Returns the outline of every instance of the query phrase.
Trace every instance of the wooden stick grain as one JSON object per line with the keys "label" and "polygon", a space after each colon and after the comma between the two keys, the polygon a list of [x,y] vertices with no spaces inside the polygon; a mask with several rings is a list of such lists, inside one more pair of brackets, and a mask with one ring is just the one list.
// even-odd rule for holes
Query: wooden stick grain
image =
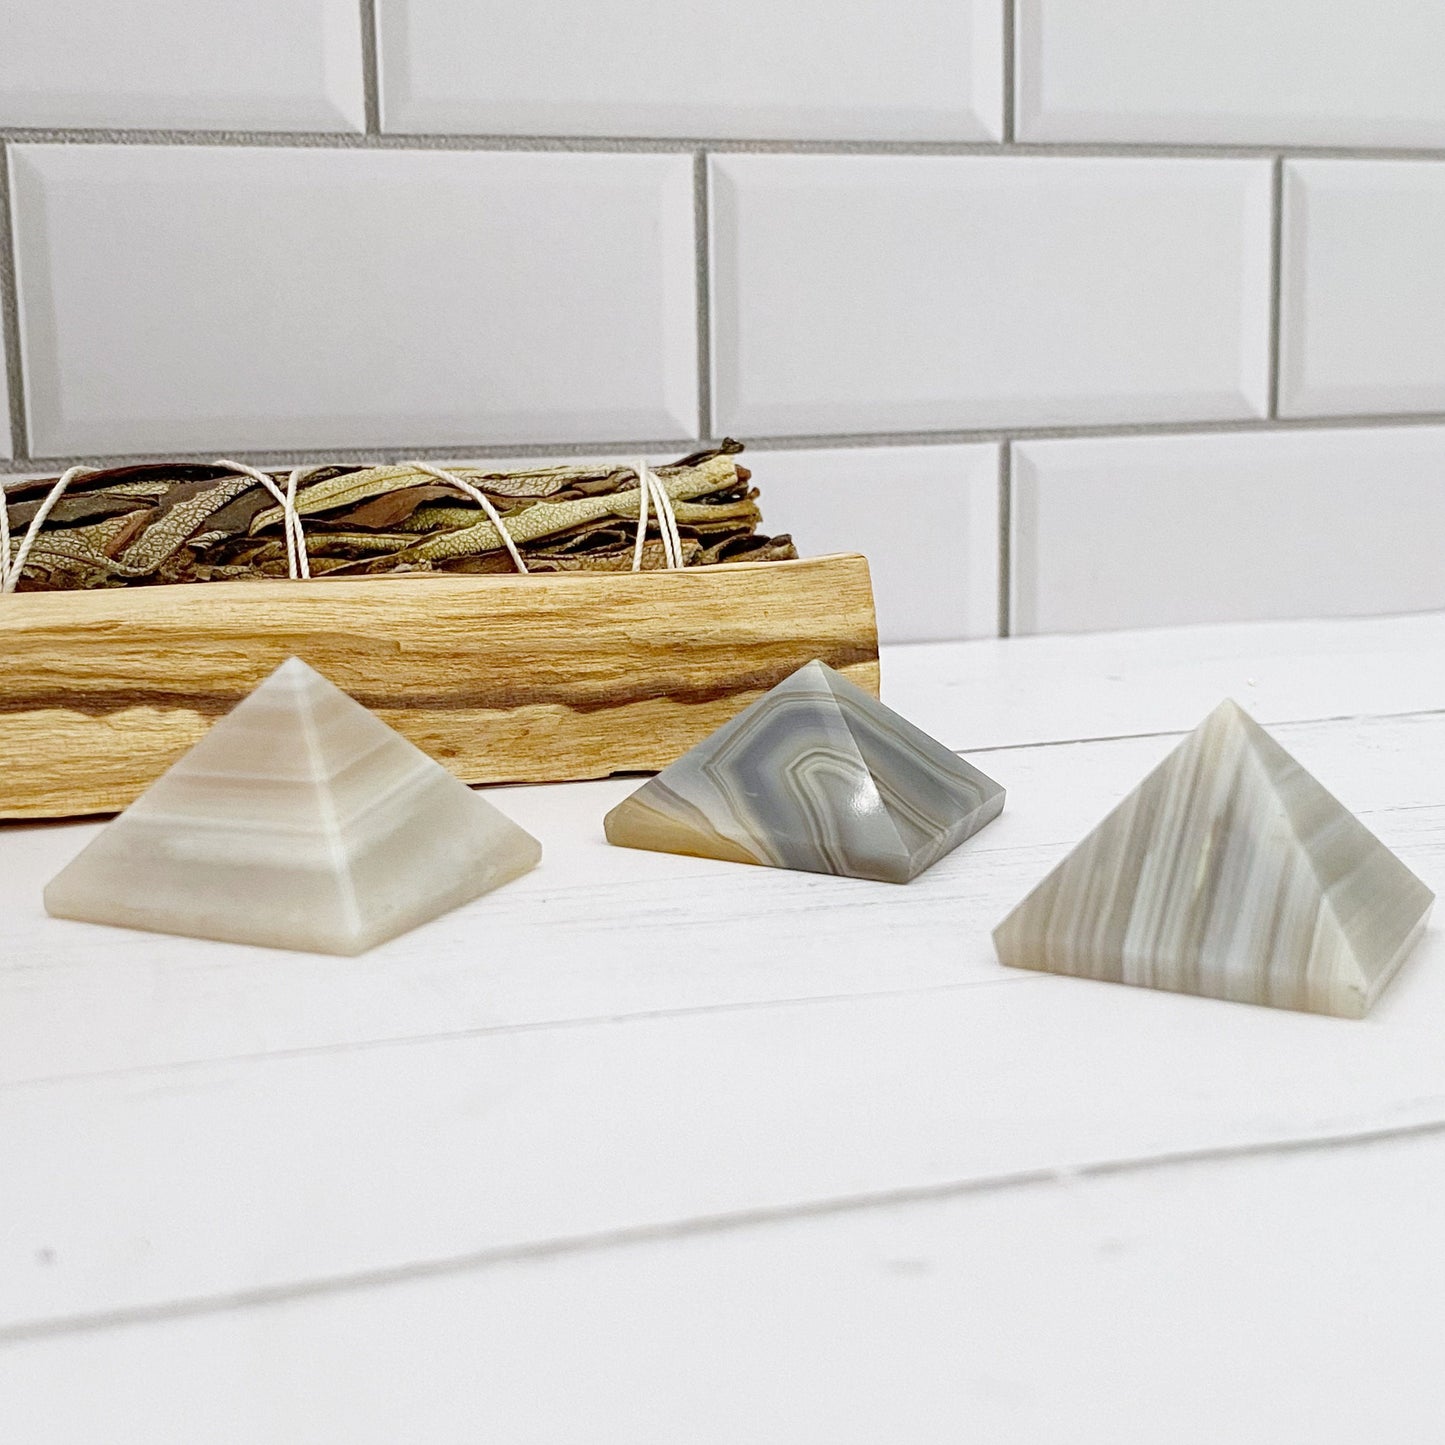
{"label": "wooden stick grain", "polygon": [[465,576],[438,574],[296,582],[248,581],[11,595],[0,607],[0,819],[41,818],[113,812],[125,806],[286,657],[300,656],[469,783],[579,779],[662,768],[797,667],[817,656],[876,694],[878,679],[876,628],[867,562],[858,555],[645,572]]}

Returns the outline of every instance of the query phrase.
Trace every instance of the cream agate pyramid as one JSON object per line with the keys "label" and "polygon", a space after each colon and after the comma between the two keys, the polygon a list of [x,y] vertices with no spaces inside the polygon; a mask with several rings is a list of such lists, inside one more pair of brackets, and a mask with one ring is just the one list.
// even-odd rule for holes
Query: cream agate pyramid
{"label": "cream agate pyramid", "polygon": [[1007,965],[1347,1017],[1362,1017],[1399,968],[1424,928],[1434,896],[1399,860],[1235,703],[1223,703],[1006,918],[994,934],[999,957]]}
{"label": "cream agate pyramid", "polygon": [[1000,814],[1005,789],[823,663],[815,660],[791,675],[613,809],[604,820],[608,840],[616,845],[893,882],[908,882]]}
{"label": "cream agate pyramid", "polygon": [[297,658],[279,667],[99,835],[45,889],[45,907],[53,916],[220,940],[354,956],[529,871],[541,857],[538,842],[374,715]]}

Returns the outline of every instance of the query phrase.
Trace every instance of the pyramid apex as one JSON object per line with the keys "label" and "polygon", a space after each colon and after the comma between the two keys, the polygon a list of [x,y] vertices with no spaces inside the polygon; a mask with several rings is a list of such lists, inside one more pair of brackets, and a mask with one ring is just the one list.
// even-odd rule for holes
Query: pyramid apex
{"label": "pyramid apex", "polygon": [[1277,746],[1266,730],[1246,708],[1232,697],[1225,697],[1203,720],[1194,731],[1199,734],[1211,732],[1222,732],[1228,735],[1245,739],[1253,747]]}
{"label": "pyramid apex", "polygon": [[263,681],[262,685],[274,681],[311,685],[318,683],[340,691],[332,681],[297,655],[292,655],[279,664]]}
{"label": "pyramid apex", "polygon": [[329,689],[335,687],[329,680],[299,657],[293,655],[285,659],[263,678],[236,707],[241,708],[252,698],[259,696],[274,700],[280,695],[290,695],[295,696],[320,684]]}
{"label": "pyramid apex", "polygon": [[1234,697],[1226,697],[1204,718],[1204,725],[1217,720],[1238,723],[1251,723],[1257,725],[1251,714]]}
{"label": "pyramid apex", "polygon": [[820,658],[814,658],[795,670],[784,682],[808,678],[820,678],[825,680],[839,675],[835,670],[831,668]]}

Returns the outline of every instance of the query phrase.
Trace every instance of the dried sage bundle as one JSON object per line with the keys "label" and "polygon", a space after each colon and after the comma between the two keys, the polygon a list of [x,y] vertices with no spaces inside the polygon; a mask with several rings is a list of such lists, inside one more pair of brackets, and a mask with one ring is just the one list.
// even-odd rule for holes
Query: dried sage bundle
{"label": "dried sage bundle", "polygon": [[[146,463],[78,475],[45,520],[32,545],[17,590],[34,591],[288,576],[282,509],[261,482],[216,464]],[[298,482],[296,501],[312,576],[360,576],[402,572],[504,572],[515,570],[499,531],[475,500],[428,474],[404,465],[342,466],[317,467]],[[631,569],[641,493],[633,466],[603,462],[501,473],[460,466],[447,468],[487,495],[531,571],[621,571]],[[742,446],[732,440],[653,470],[672,502],[688,567],[736,561],[786,560],[797,556],[790,537],[758,534],[761,517],[750,472],[735,460]],[[12,560],[54,478],[14,484],[6,491]],[[656,517],[650,517],[642,555],[643,568],[658,569],[666,562]],[[288,473],[270,474],[283,490]]]}

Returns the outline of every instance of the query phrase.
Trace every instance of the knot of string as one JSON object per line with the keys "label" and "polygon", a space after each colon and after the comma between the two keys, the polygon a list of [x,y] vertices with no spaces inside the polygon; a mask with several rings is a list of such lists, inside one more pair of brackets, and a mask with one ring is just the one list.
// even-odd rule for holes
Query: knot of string
{"label": "knot of string", "polygon": [[41,528],[73,480],[90,469],[80,466],[75,466],[66,470],[56,481],[44,498],[31,521],[20,543],[12,563],[10,556],[10,533],[4,485],[0,483],[0,595],[15,591]]}
{"label": "knot of string", "polygon": [[640,571],[649,515],[650,504],[656,508],[659,534],[662,542],[666,568],[677,569],[684,567],[682,544],[672,501],[664,486],[645,459],[638,459],[634,464],[639,483],[639,519],[635,539],[631,571]]}
{"label": "knot of string", "polygon": [[519,550],[509,532],[500,513],[488,497],[477,487],[454,473],[421,461],[413,460],[399,464],[418,470],[460,490],[479,504],[498,533],[517,571],[525,575],[529,570]]}
{"label": "knot of string", "polygon": [[297,481],[319,468],[315,466],[298,467],[291,470],[284,492],[269,474],[245,464],[228,459],[218,459],[214,465],[228,468],[238,476],[249,476],[261,484],[281,507],[283,515],[283,531],[286,545],[288,572],[291,580],[306,580],[310,578],[309,558],[304,533],[296,505]]}

